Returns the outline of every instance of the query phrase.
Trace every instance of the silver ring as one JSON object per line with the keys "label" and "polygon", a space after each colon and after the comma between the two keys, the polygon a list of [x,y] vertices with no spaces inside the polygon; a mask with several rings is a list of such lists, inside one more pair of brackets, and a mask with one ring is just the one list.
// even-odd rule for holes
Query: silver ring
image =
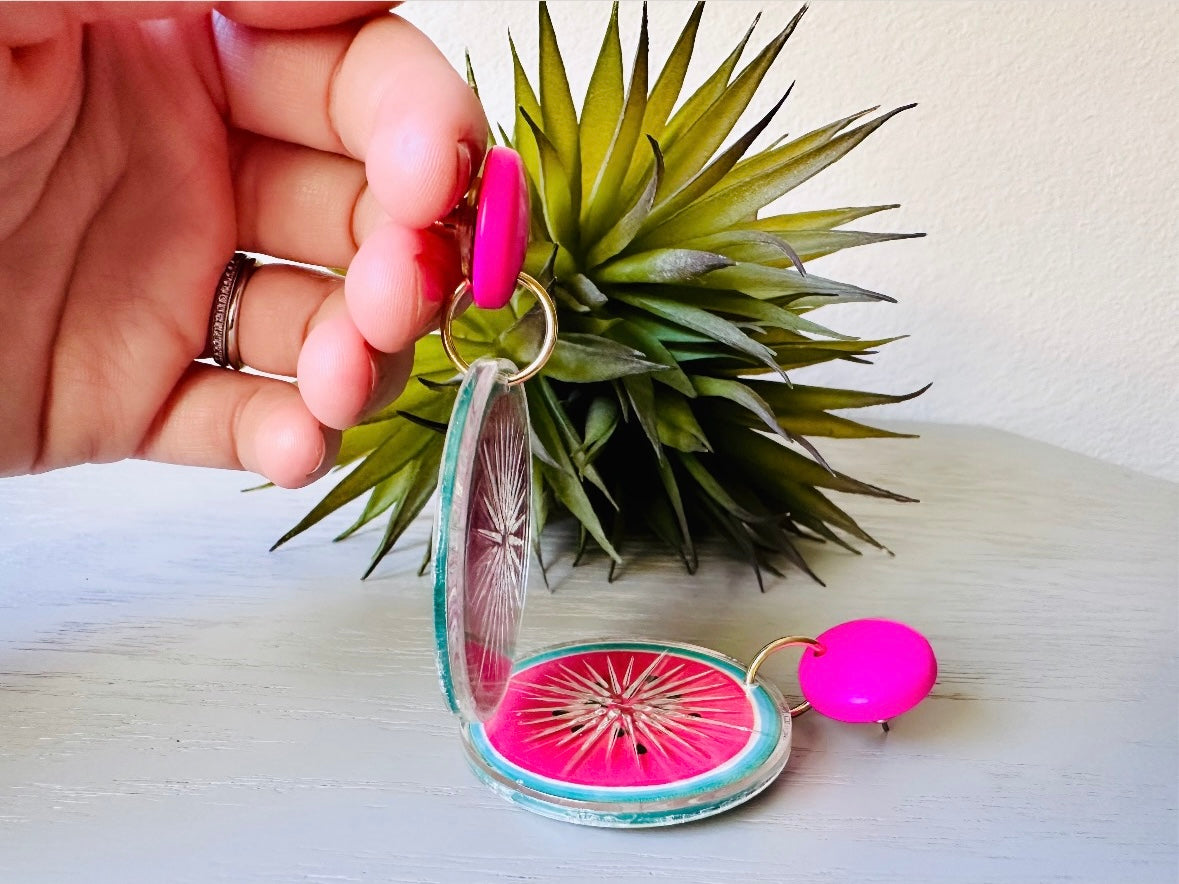
{"label": "silver ring", "polygon": [[256,260],[238,251],[228,262],[217,285],[209,332],[209,341],[214,361],[221,367],[239,370],[243,367],[238,342],[238,321],[242,293],[257,264]]}

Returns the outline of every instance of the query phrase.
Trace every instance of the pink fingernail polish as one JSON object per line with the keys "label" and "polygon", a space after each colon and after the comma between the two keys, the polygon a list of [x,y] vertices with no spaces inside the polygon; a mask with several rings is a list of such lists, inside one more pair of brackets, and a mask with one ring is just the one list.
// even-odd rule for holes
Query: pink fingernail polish
{"label": "pink fingernail polish", "polygon": [[421,250],[419,254],[419,273],[423,298],[428,303],[435,305],[441,304],[459,284],[462,279],[461,262],[457,253],[453,239],[438,235],[431,231],[426,231],[423,238]]}

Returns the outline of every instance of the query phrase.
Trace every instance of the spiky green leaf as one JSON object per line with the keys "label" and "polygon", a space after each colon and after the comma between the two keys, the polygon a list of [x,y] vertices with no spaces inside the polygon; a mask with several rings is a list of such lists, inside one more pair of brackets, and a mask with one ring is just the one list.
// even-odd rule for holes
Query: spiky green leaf
{"label": "spiky green leaf", "polygon": [[732,458],[733,466],[750,481],[758,482],[765,493],[774,497],[796,519],[809,527],[826,523],[848,533],[869,544],[881,548],[881,544],[868,534],[846,513],[815,488],[815,484],[783,467],[783,459],[789,460],[792,466],[805,461],[808,473],[829,476],[820,466],[793,452],[778,442],[745,430],[717,433],[714,442],[720,455]]}
{"label": "spiky green leaf", "polygon": [[[681,135],[665,145],[666,172],[661,189],[672,194],[694,177],[726,139],[747,107],[761,83],[805,12],[807,7],[802,7],[791,20],[718,96],[698,118],[685,125]],[[765,119],[756,128],[759,133],[769,119]],[[767,116],[772,117],[782,101]]]}
{"label": "spiky green leaf", "polygon": [[656,419],[656,406],[655,389],[649,376],[633,376],[620,379],[630,406],[629,413],[634,415],[651,445],[658,460],[662,461],[664,457]]}
{"label": "spiky green leaf", "polygon": [[283,535],[270,549],[276,549],[381,482],[400,471],[418,458],[431,442],[438,438],[434,433],[407,421],[397,422],[393,431],[382,444],[366,457],[364,461],[340,481],[298,524]]}
{"label": "spiky green leaf", "polygon": [[700,459],[693,453],[680,451],[675,455],[691,478],[705,495],[742,522],[755,523],[771,520],[777,518],[760,507],[757,513],[741,505],[730,493],[704,466]]}
{"label": "spiky green leaf", "polygon": [[606,32],[589,83],[584,101],[579,125],[581,192],[588,195],[605,160],[615,126],[621,116],[624,103],[623,66],[618,20],[618,3],[614,1]]}
{"label": "spiky green leaf", "polygon": [[412,476],[412,470],[404,469],[399,473],[377,484],[374,488],[360,516],[346,529],[333,539],[337,542],[346,539],[386,511],[404,497]]}
{"label": "spiky green leaf", "polygon": [[587,411],[583,448],[587,458],[592,461],[614,433],[620,422],[620,408],[617,400],[614,396],[601,395],[594,397]]}
{"label": "spiky green leaf", "polygon": [[533,385],[540,393],[539,399],[551,425],[555,428],[559,439],[559,448],[561,455],[568,458],[576,469],[578,476],[594,485],[605,496],[612,506],[616,504],[593,464],[586,454],[584,440],[579,437],[573,422],[550,384],[543,378]]}
{"label": "spiky green leaf", "polygon": [[396,543],[428,502],[437,485],[443,442],[440,437],[434,437],[431,442],[407,469],[411,477],[404,494],[394,505],[382,539],[375,551],[368,567],[362,576],[367,578]]}
{"label": "spiky green leaf", "polygon": [[684,249],[667,248],[638,253],[615,259],[598,269],[595,274],[602,281],[613,283],[673,283],[688,282],[720,268],[729,267],[735,263],[731,258],[714,253]]}
{"label": "spiky green leaf", "polygon": [[623,251],[637,234],[651,211],[664,167],[661,151],[656,140],[648,135],[648,142],[652,151],[654,165],[649,174],[649,179],[633,206],[589,249],[585,264],[592,269]]}
{"label": "spiky green leaf", "polygon": [[642,353],[646,359],[662,366],[664,370],[651,375],[654,380],[671,387],[689,397],[693,397],[695,393],[693,386],[675,358],[659,339],[647,329],[636,323],[615,323],[605,331],[606,335]]}
{"label": "spiky green leaf", "polygon": [[[924,237],[925,233],[896,233],[843,230],[801,230],[797,231],[782,231],[781,235],[797,253],[802,261],[812,261],[845,249],[878,243]],[[782,256],[767,253],[763,262],[770,266],[784,267]]]}
{"label": "spiky green leaf", "polygon": [[529,127],[525,121],[524,114],[531,116],[534,120],[543,118],[539,101],[520,60],[514,41],[509,33],[509,44],[513,63],[514,101],[515,108],[513,137],[512,141],[532,179],[537,180],[539,173],[539,156],[535,139]]}
{"label": "spiky green leaf", "polygon": [[898,203],[865,207],[850,207],[772,215],[758,219],[737,224],[734,229],[757,230],[783,235],[790,231],[820,229],[829,230],[874,214],[899,208]]}
{"label": "spiky green leaf", "polygon": [[708,311],[687,305],[671,299],[641,294],[630,291],[619,291],[614,296],[617,300],[701,334],[737,351],[751,356],[776,370],[777,366],[771,350],[751,338],[732,323]]}
{"label": "spiky green leaf", "polygon": [[577,383],[588,383],[610,380],[630,375],[664,371],[664,365],[645,359],[640,351],[617,342],[597,335],[568,333],[560,338],[543,371],[545,376],[555,380]]}
{"label": "spiky green leaf", "polygon": [[739,381],[707,376],[694,376],[692,380],[698,395],[702,397],[720,397],[734,403],[759,419],[763,425],[771,431],[777,433],[781,432],[776,415],[768,403],[749,386]]}
{"label": "spiky green leaf", "polygon": [[802,155],[815,148],[827,143],[852,123],[879,109],[877,106],[848,116],[757,154],[739,163],[726,185],[769,171],[788,160]]}
{"label": "spiky green leaf", "polygon": [[707,311],[757,323],[760,328],[786,329],[796,333],[814,334],[837,339],[845,339],[846,337],[797,315],[772,301],[764,300],[733,288],[723,287],[718,290],[702,287],[696,290],[686,288],[675,290],[675,299],[680,304],[693,306]]}
{"label": "spiky green leaf", "polygon": [[[705,3],[701,0],[694,7],[652,88],[645,107],[641,129],[650,139],[658,140],[661,136],[681,91],[692,54]],[[623,192],[632,192],[638,189],[640,183],[649,179],[652,168],[652,158],[636,153],[624,183]]]}
{"label": "spiky green leaf", "polygon": [[734,263],[706,276],[702,275],[684,281],[690,284],[704,288],[739,291],[753,298],[784,303],[793,303],[805,296],[826,298],[825,303],[846,302],[881,301],[896,302],[889,296],[811,274],[802,275],[793,269],[750,263]]}
{"label": "spiky green leaf", "polygon": [[711,451],[706,434],[693,412],[689,399],[674,391],[664,387],[655,389],[655,419],[656,431],[661,444],[666,447],[686,452]]}
{"label": "spiky green leaf", "polygon": [[346,466],[371,452],[384,442],[392,429],[391,422],[402,420],[394,414],[382,421],[365,424],[351,428],[344,434],[336,460],[336,467]]}
{"label": "spiky green leaf", "polygon": [[580,481],[573,477],[542,462],[540,466],[541,475],[551,489],[554,496],[578,521],[590,534],[607,555],[620,564],[622,558],[606,536],[596,513]]}
{"label": "spiky green leaf", "polygon": [[672,116],[664,128],[660,138],[662,144],[669,146],[675,143],[682,131],[694,124],[723,93],[761,17],[759,11],[736,46],[718,67],[705,81],[681,106]]}
{"label": "spiky green leaf", "polygon": [[790,243],[780,236],[765,231],[732,229],[680,242],[679,247],[720,253],[738,262],[754,262],[783,261],[792,265],[805,276],[802,260]]}
{"label": "spiky green leaf", "polygon": [[644,513],[644,519],[648,528],[674,552],[679,556],[686,570],[690,573],[695,573],[696,567],[686,551],[685,539],[671,505],[667,497],[652,495],[647,501]]}
{"label": "spiky green leaf", "polygon": [[[477,99],[480,99],[480,94],[473,67],[469,51],[464,53],[465,61],[465,67],[467,83]],[[494,146],[496,142],[495,136],[491,130],[488,130],[487,137],[489,146]]]}
{"label": "spiky green leaf", "polygon": [[658,462],[658,474],[675,518],[681,545],[681,553],[686,563],[689,573],[694,573],[698,566],[698,556],[691,532],[678,482],[670,461],[665,458]]}
{"label": "spiky green leaf", "polygon": [[579,130],[577,116],[564,64],[546,2],[541,2],[538,9],[539,25],[540,104],[544,133],[554,147],[566,172],[569,199],[573,206],[578,206],[580,183]]}
{"label": "spiky green leaf", "polygon": [[584,307],[591,309],[602,307],[608,302],[608,298],[588,276],[577,273],[567,277],[560,283],[560,287],[567,290],[576,301]]}
{"label": "spiky green leaf", "polygon": [[635,243],[638,247],[651,248],[720,231],[751,217],[763,206],[787,192],[840,159],[895,115],[915,105],[908,105],[892,111],[767,170],[744,176],[735,176],[731,184],[717,189],[648,233],[640,234]]}
{"label": "spiky green leaf", "polygon": [[778,414],[778,425],[787,432],[802,437],[806,436],[836,438],[916,438],[915,434],[903,433],[869,425],[836,415],[819,412],[794,414],[790,413]]}
{"label": "spiky green leaf", "polygon": [[539,153],[539,172],[538,185],[541,195],[541,203],[547,228],[556,242],[567,248],[574,248],[578,237],[569,172],[562,162],[555,147],[529,114],[522,111],[525,122],[533,134]]}
{"label": "spiky green leaf", "polygon": [[643,229],[652,229],[690,205],[717,186],[745,153],[778,112],[790,94],[793,84],[760,120],[715,159],[674,190],[667,186],[656,198],[656,204],[643,225]]}
{"label": "spiky green leaf", "polygon": [[638,45],[624,109],[614,129],[607,157],[594,181],[593,187],[582,205],[581,219],[585,242],[594,243],[617,221],[620,213],[617,206],[618,194],[640,136],[647,95],[649,38],[646,7],[644,6]]}
{"label": "spiky green leaf", "polygon": [[[795,414],[833,410],[853,409],[904,402],[916,398],[926,392],[931,384],[907,394],[883,394],[844,389],[796,385],[791,389],[786,389],[777,383],[761,381],[750,381],[749,385],[778,413],[788,413]],[[869,342],[875,345],[884,342]]]}

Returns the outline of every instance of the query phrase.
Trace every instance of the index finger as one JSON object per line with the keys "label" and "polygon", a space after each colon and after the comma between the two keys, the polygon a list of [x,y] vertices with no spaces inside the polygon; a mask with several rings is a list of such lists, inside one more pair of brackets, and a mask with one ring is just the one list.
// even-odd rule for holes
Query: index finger
{"label": "index finger", "polygon": [[367,21],[314,30],[280,31],[255,28],[216,15],[214,32],[232,125],[270,137],[365,160],[369,185],[378,202],[394,222],[419,228],[443,217],[461,198],[484,152],[487,124],[480,104],[461,77],[428,38],[398,15],[384,14]]}

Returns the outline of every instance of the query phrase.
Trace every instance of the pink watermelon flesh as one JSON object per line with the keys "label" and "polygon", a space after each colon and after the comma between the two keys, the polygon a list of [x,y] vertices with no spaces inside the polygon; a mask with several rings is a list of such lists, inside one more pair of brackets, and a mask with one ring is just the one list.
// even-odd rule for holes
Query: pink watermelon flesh
{"label": "pink watermelon flesh", "polygon": [[560,782],[603,787],[641,787],[673,783],[707,773],[738,755],[754,736],[755,717],[745,686],[723,670],[670,649],[662,653],[638,649],[576,652],[529,667],[511,678],[502,706],[484,728],[491,745],[508,761],[526,770]]}

